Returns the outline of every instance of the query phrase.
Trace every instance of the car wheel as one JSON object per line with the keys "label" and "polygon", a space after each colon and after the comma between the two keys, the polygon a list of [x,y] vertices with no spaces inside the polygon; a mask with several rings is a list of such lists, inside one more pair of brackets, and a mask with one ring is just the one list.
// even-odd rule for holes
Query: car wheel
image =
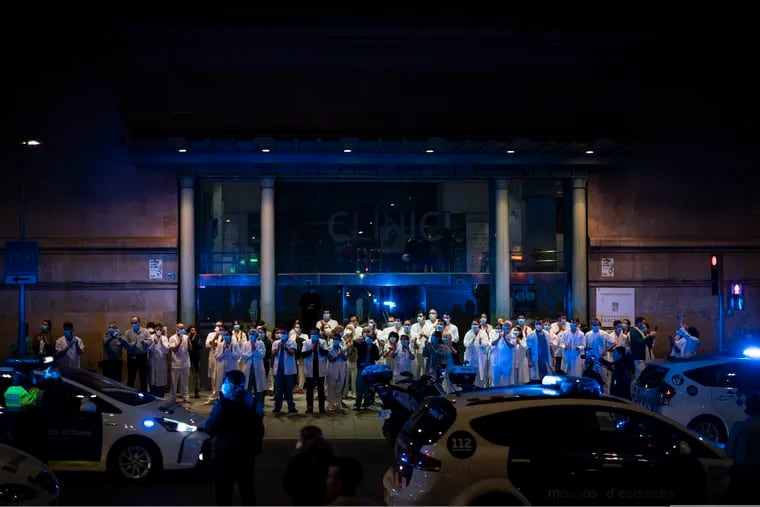
{"label": "car wheel", "polygon": [[157,475],[161,468],[160,452],[154,443],[149,440],[140,438],[141,439],[131,439],[120,442],[112,449],[109,455],[108,469],[120,479],[132,482],[148,481]]}
{"label": "car wheel", "polygon": [[473,506],[515,506],[522,505],[522,503],[512,496],[504,493],[489,493],[479,497],[469,504]]}
{"label": "car wheel", "polygon": [[713,416],[699,416],[689,423],[688,428],[700,434],[708,439],[718,443],[725,444],[727,440],[727,430],[722,421]]}

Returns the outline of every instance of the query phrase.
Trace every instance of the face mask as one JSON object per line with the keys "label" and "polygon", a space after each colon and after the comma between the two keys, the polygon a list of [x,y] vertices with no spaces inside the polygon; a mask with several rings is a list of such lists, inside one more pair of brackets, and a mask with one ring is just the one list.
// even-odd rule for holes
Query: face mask
{"label": "face mask", "polygon": [[249,340],[252,341],[256,340],[257,336],[255,333],[251,333],[247,336],[249,336]]}
{"label": "face mask", "polygon": [[108,333],[112,336],[116,335],[119,332],[115,329],[111,328],[109,328]]}
{"label": "face mask", "polygon": [[449,341],[449,339],[447,338],[443,338],[442,340],[444,344],[447,344]]}
{"label": "face mask", "polygon": [[525,323],[525,319],[518,319],[518,323],[519,325],[523,325]]}
{"label": "face mask", "polygon": [[595,332],[595,333],[599,331],[599,326],[597,325],[593,325],[592,328],[593,332]]}
{"label": "face mask", "polygon": [[300,333],[301,330],[300,327],[295,327],[294,330],[296,333]]}
{"label": "face mask", "polygon": [[390,343],[396,343],[397,339],[395,337],[391,337],[390,339]]}
{"label": "face mask", "polygon": [[436,331],[440,331],[439,332],[443,330],[443,326],[439,325],[436,326]]}
{"label": "face mask", "polygon": [[366,342],[369,344],[371,344],[373,341],[371,337],[366,337]]}
{"label": "face mask", "polygon": [[405,325],[404,328],[404,332],[406,333],[410,333],[410,325]]}
{"label": "face mask", "polygon": [[214,329],[215,332],[218,333],[221,331],[221,327],[220,326],[216,326]]}
{"label": "face mask", "polygon": [[339,339],[334,339],[333,342],[335,347],[339,347],[341,343],[341,340]]}
{"label": "face mask", "polygon": [[446,316],[443,319],[446,324],[449,324],[450,320],[450,317]]}
{"label": "face mask", "polygon": [[139,323],[135,323],[131,325],[134,331],[139,331],[140,327],[140,325]]}
{"label": "face mask", "polygon": [[566,318],[561,318],[560,321],[560,322],[563,326],[566,322]]}
{"label": "face mask", "polygon": [[486,324],[487,320],[486,318],[481,318],[480,321],[481,324]]}
{"label": "face mask", "polygon": [[437,314],[435,313],[430,313],[429,315],[429,319],[431,320],[435,320],[437,318]]}
{"label": "face mask", "polygon": [[394,325],[394,327],[398,329],[399,328],[401,327],[401,323],[399,322],[395,322]]}
{"label": "face mask", "polygon": [[474,323],[471,327],[471,329],[474,333],[475,332],[478,330],[478,326],[475,324]]}
{"label": "face mask", "polygon": [[183,329],[179,329],[178,332],[179,335],[184,335],[186,331],[185,331],[184,327]]}
{"label": "face mask", "polygon": [[323,313],[323,320],[329,320],[330,318],[330,313]]}
{"label": "face mask", "polygon": [[402,340],[401,343],[402,347],[408,347],[409,342],[406,340]]}
{"label": "face mask", "polygon": [[234,331],[239,331],[241,327],[240,325],[234,325],[233,328]]}
{"label": "face mask", "polygon": [[518,332],[513,330],[511,333],[512,336],[516,338],[516,336],[517,338],[519,334]]}
{"label": "face mask", "polygon": [[647,327],[646,324],[642,323],[639,325],[639,329],[642,331],[646,330]]}
{"label": "face mask", "polygon": [[574,332],[575,331],[577,327],[576,324],[572,323],[570,325],[570,330]]}
{"label": "face mask", "polygon": [[622,327],[616,327],[616,331],[617,333],[621,333],[623,329]]}
{"label": "face mask", "polygon": [[541,331],[542,329],[542,324],[536,324],[535,327],[536,331]]}
{"label": "face mask", "polygon": [[368,326],[370,329],[374,329],[375,328],[375,324],[374,322],[370,322],[368,325]]}
{"label": "face mask", "polygon": [[48,331],[48,326],[41,326],[41,332],[45,333],[46,332]]}
{"label": "face mask", "polygon": [[422,323],[424,319],[423,317],[417,317],[417,321],[418,323]]}
{"label": "face mask", "polygon": [[73,331],[69,329],[65,329],[64,332],[65,337],[70,338],[73,336]]}
{"label": "face mask", "polygon": [[282,334],[281,335],[281,340],[283,341],[287,341],[288,335],[284,333]]}
{"label": "face mask", "polygon": [[257,335],[258,339],[263,340],[265,336],[265,333],[258,333]]}
{"label": "face mask", "polygon": [[628,328],[628,324],[624,324],[626,323],[622,324],[622,329],[626,329]]}

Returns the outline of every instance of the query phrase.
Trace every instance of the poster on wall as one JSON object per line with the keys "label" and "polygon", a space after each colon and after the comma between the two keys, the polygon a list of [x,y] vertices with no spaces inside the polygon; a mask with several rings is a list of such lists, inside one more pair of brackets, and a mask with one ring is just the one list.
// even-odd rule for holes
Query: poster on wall
{"label": "poster on wall", "polygon": [[164,262],[160,259],[149,259],[149,279],[163,279],[163,268],[162,264]]}
{"label": "poster on wall", "polygon": [[602,287],[604,288],[596,288],[596,316],[601,322],[602,327],[612,327],[612,323],[616,320],[621,320],[626,318],[633,322],[635,318],[635,288]]}
{"label": "poster on wall", "polygon": [[601,277],[605,277],[610,278],[614,277],[614,258],[601,258]]}

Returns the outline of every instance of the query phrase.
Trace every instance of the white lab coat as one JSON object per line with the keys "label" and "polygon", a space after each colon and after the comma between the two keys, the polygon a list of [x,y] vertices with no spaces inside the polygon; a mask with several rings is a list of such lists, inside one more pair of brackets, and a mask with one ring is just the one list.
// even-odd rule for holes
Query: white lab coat
{"label": "white lab coat", "polygon": [[562,365],[562,369],[567,375],[580,376],[583,371],[583,361],[580,356],[585,347],[585,337],[580,329],[576,329],[575,333],[568,330],[563,333],[562,338],[562,342],[564,350]]}
{"label": "white lab coat", "polygon": [[[318,373],[319,377],[325,377],[327,374],[327,357],[318,352],[321,351],[329,353],[329,349],[326,339],[319,338],[319,343],[316,360],[318,361]],[[315,359],[314,354],[310,354],[309,356],[304,357],[304,373],[306,378],[311,378],[314,376],[313,363]],[[303,342],[302,347],[302,353],[311,352],[316,346],[313,341],[310,339]]]}
{"label": "white lab coat", "polygon": [[324,319],[321,319],[313,326],[318,329],[322,335],[327,336],[331,334],[333,329],[334,329],[338,326],[338,322],[332,318],[325,322]]}
{"label": "white lab coat", "polygon": [[408,345],[405,349],[399,344],[393,352],[392,356],[394,360],[393,378],[395,382],[402,378],[401,373],[404,372],[413,372],[413,364],[416,359],[415,355],[411,348]]}
{"label": "white lab coat", "polygon": [[564,357],[564,350],[562,346],[562,336],[565,331],[569,330],[569,323],[565,322],[566,323],[562,324],[558,321],[554,321],[550,326],[549,331],[552,338],[552,343],[554,351],[553,353],[554,357]]}
{"label": "white lab coat", "polygon": [[248,336],[246,332],[241,329],[242,330],[236,331],[232,331],[231,336],[232,334],[232,341],[236,343],[239,347],[243,344],[248,341]]}
{"label": "white lab coat", "polygon": [[527,384],[530,380],[530,373],[528,363],[528,348],[525,339],[517,339],[513,353],[513,371],[512,384],[519,385]]}
{"label": "white lab coat", "polygon": [[[297,350],[297,343],[295,339],[291,338],[284,341],[280,339],[273,340],[272,349],[273,364],[272,369],[273,379],[277,375],[279,368],[279,361],[280,349],[284,346],[285,348],[294,352]],[[285,375],[295,375],[297,371],[295,356],[285,352],[284,357],[285,362],[283,366]]]}
{"label": "white lab coat", "polygon": [[149,367],[149,377],[148,381],[150,386],[166,386],[168,381],[168,363],[169,341],[167,337],[162,334],[158,343],[151,343],[148,349]]}
{"label": "white lab coat", "polygon": [[171,368],[190,368],[189,345],[189,340],[186,334],[181,336],[174,334],[169,340],[169,346],[172,347],[179,345],[177,349],[172,351],[171,358]]}
{"label": "white lab coat", "polygon": [[225,374],[229,371],[238,369],[238,365],[240,357],[240,352],[238,344],[231,340],[228,344],[223,340],[216,348],[217,376],[223,380]]}
{"label": "white lab coat", "polygon": [[478,377],[475,383],[480,387],[484,387],[489,377],[488,364],[487,365],[488,354],[491,344],[491,340],[488,331],[482,327],[478,327],[477,333],[470,330],[466,333],[464,338],[465,352],[464,358],[470,365],[478,370]]}
{"label": "white lab coat", "polygon": [[450,323],[444,326],[443,330],[443,334],[450,333],[452,343],[458,343],[459,339],[460,339],[458,327],[454,323]]}
{"label": "white lab coat", "polygon": [[[533,365],[530,368],[530,380],[541,380],[539,362],[543,361],[546,365],[547,374],[554,374],[554,362],[551,344],[551,337],[549,333],[542,330],[540,336],[538,331],[533,331],[527,336],[526,343],[528,348],[530,361]],[[539,339],[545,341],[546,345],[546,355],[543,357],[539,357]]]}
{"label": "white lab coat", "polygon": [[84,352],[84,342],[77,336],[73,336],[71,346],[64,335],[56,339],[55,348],[57,354],[66,350],[66,352],[56,361],[61,367],[80,368],[80,355],[77,351],[77,346],[80,351]]}
{"label": "white lab coat", "polygon": [[[515,339],[510,332],[498,332],[495,337],[491,340],[491,358],[493,386],[505,386],[512,383],[513,375],[512,370],[513,370]],[[465,344],[467,339],[465,336]]]}
{"label": "white lab coat", "polygon": [[[607,350],[616,342],[609,333],[600,329],[598,332],[588,331],[585,336],[586,347],[588,347],[597,360],[603,358],[611,361],[611,353]],[[607,369],[597,365],[602,371]],[[600,371],[596,366],[595,365],[595,370]]]}
{"label": "white lab coat", "polygon": [[249,339],[241,345],[240,350],[242,370],[246,377],[247,383],[253,370],[255,381],[254,388],[256,393],[267,391],[267,379],[263,359],[266,353],[266,346],[264,342],[258,339],[252,340]]}
{"label": "white lab coat", "polygon": [[209,378],[212,379],[212,386],[216,386],[216,351],[215,353],[216,344],[223,340],[221,333],[217,333],[216,331],[212,331],[207,336],[205,343],[206,348],[209,349],[208,374]]}

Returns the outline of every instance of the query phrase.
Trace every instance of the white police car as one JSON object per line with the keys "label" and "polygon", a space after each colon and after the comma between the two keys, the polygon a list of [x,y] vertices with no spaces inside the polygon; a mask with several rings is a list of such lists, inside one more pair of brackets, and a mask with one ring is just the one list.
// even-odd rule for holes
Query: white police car
{"label": "white police car", "polygon": [[[163,470],[191,469],[198,465],[202,446],[209,435],[197,429],[203,426],[204,418],[180,406],[112,380],[99,374],[79,369],[61,368],[61,378],[53,399],[45,400],[54,416],[46,418],[48,434],[48,463],[51,469],[58,471],[88,470],[113,472],[118,477],[132,481],[147,480]],[[5,366],[0,369],[0,385],[3,390],[10,384],[13,366]],[[38,383],[42,382],[44,371],[34,370]],[[43,398],[52,394],[43,391]]]}
{"label": "white police car", "polygon": [[576,505],[714,503],[722,498],[729,481],[728,471],[731,463],[722,450],[674,422],[625,400],[576,389],[565,390],[561,383],[554,386],[534,385],[493,388],[427,398],[405,425],[395,443],[395,462],[384,475],[385,500],[388,505]]}
{"label": "white police car", "polygon": [[724,444],[734,423],[745,419],[744,402],[748,393],[760,390],[760,360],[747,357],[713,356],[698,356],[686,359],[661,359],[650,361],[632,386],[632,399],[638,404],[668,417],[686,426],[713,441]]}
{"label": "white police car", "polygon": [[58,502],[60,495],[60,485],[54,473],[49,470],[45,463],[21,450],[4,444],[0,444],[0,505],[52,505]]}

